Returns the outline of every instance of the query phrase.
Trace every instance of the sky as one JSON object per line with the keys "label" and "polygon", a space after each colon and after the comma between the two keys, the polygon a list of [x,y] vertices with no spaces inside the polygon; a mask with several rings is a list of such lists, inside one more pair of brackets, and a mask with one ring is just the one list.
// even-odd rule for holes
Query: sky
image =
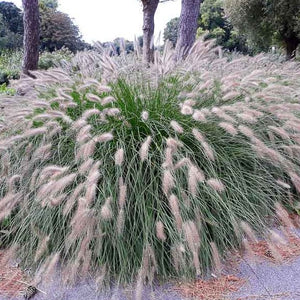
{"label": "sky", "polygon": [[[118,37],[122,37],[129,40],[134,40],[134,37],[142,35],[142,25],[143,21],[142,8],[140,0],[64,0],[59,0],[59,10],[66,13],[73,19],[75,24],[78,25],[84,40],[89,43],[98,41],[102,42],[111,41]],[[155,41],[159,37],[159,33],[163,36],[163,31],[167,22],[171,19],[180,16],[181,0],[174,0],[159,4],[155,18]],[[5,0],[14,3],[18,6],[21,7],[22,0]]]}

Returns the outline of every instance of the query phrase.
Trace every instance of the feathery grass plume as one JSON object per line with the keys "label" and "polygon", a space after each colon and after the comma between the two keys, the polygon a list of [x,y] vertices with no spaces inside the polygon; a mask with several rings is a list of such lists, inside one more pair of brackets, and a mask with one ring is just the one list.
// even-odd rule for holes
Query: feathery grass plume
{"label": "feathery grass plume", "polygon": [[99,103],[101,102],[101,99],[96,95],[91,93],[87,93],[89,94],[86,94],[86,97],[89,101]]}
{"label": "feathery grass plume", "polygon": [[206,155],[211,161],[215,161],[215,159],[214,152],[212,148],[205,140],[204,136],[200,133],[198,129],[194,128],[193,127],[192,132],[196,140],[200,142],[202,147],[203,147],[204,151]]}
{"label": "feathery grass plume", "polygon": [[175,164],[174,169],[175,170],[179,169],[185,166],[190,167],[192,166],[192,164],[189,158],[184,158],[182,159]]}
{"label": "feathery grass plume", "polygon": [[222,128],[228,133],[233,136],[235,136],[239,133],[238,132],[234,126],[230,123],[226,122],[221,122],[220,121],[219,126]]}
{"label": "feathery grass plume", "polygon": [[19,245],[15,244],[12,244],[10,248],[6,249],[5,253],[2,255],[1,259],[1,263],[4,267],[5,266],[9,263],[15,260],[17,256],[17,253],[19,249]]}
{"label": "feathery grass plume", "polygon": [[163,164],[162,165],[163,168],[171,168],[173,165],[173,154],[174,150],[172,148],[168,147],[165,150],[165,159]]}
{"label": "feathery grass plume", "polygon": [[[89,109],[91,110],[86,110],[82,115],[82,119],[80,120],[84,123],[81,123],[84,125],[87,124],[82,121],[89,119],[87,118],[89,118],[94,115],[100,115],[101,113],[102,112],[98,109]],[[80,126],[80,123],[78,123],[74,126],[76,127]],[[76,123],[75,121],[74,125]]]}
{"label": "feathery grass plume", "polygon": [[85,198],[88,204],[89,205],[93,203],[95,199],[97,190],[98,189],[97,184],[98,183],[89,183],[86,187],[86,189]]}
{"label": "feathery grass plume", "polygon": [[274,244],[285,245],[287,244],[287,240],[277,232],[273,229],[269,229],[269,237],[270,239]]}
{"label": "feathery grass plume", "polygon": [[152,140],[151,136],[148,136],[143,143],[140,149],[140,153],[139,151],[141,161],[143,162],[148,159],[148,154],[150,146]]}
{"label": "feathery grass plume", "polygon": [[120,237],[123,233],[125,221],[125,213],[124,209],[120,209],[117,217],[117,225],[116,223],[117,228],[117,232]]}
{"label": "feathery grass plume", "polygon": [[110,220],[111,218],[112,220],[113,215],[111,205],[112,198],[110,197],[108,197],[105,201],[104,205],[101,208],[101,217],[106,221]]}
{"label": "feathery grass plume", "polygon": [[194,111],[192,107],[186,104],[185,104],[183,105],[182,105],[181,109],[181,113],[184,115],[193,115]]}
{"label": "feathery grass plume", "polygon": [[46,160],[50,158],[51,156],[51,152],[52,144],[51,143],[41,146],[35,150],[33,154],[32,153],[32,158],[38,160]]}
{"label": "feathery grass plume", "polygon": [[50,236],[46,236],[42,241],[40,241],[39,245],[35,254],[35,256],[34,261],[36,262],[40,259],[47,249],[48,247],[48,243],[50,239]]}
{"label": "feathery grass plume", "polygon": [[236,115],[237,117],[243,121],[248,122],[246,123],[250,123],[252,124],[257,122],[257,120],[252,114],[246,113],[240,113]]}
{"label": "feathery grass plume", "polygon": [[58,252],[49,257],[49,261],[46,267],[44,272],[43,273],[43,279],[47,282],[51,281],[53,278],[56,271],[57,266],[60,258],[60,253]]}
{"label": "feathery grass plume", "polygon": [[57,193],[62,191],[68,186],[73,183],[77,175],[76,173],[72,173],[70,174],[65,176],[52,183],[48,188],[46,192],[44,193],[50,193],[53,195],[57,194]]}
{"label": "feathery grass plume", "polygon": [[164,230],[164,225],[162,221],[157,221],[156,224],[156,234],[157,238],[164,242],[166,240],[166,236]]}
{"label": "feathery grass plume", "polygon": [[203,173],[200,169],[193,165],[191,165],[189,166],[188,175],[188,186],[190,193],[194,196],[198,195],[197,194],[198,183],[201,183],[205,181],[205,177]]}
{"label": "feathery grass plume", "polygon": [[79,150],[78,157],[80,157],[84,160],[86,160],[92,156],[94,156],[93,155],[95,151],[96,145],[96,141],[92,139],[85,143],[86,144],[81,145]]}
{"label": "feathery grass plume", "polygon": [[191,99],[188,99],[184,101],[183,104],[191,107],[195,106],[197,103],[195,100]]}
{"label": "feathery grass plume", "polygon": [[183,231],[189,248],[192,253],[193,257],[193,261],[197,276],[201,275],[201,273],[199,257],[200,239],[198,231],[194,222],[190,220],[183,223]]}
{"label": "feathery grass plume", "polygon": [[81,184],[78,184],[72,193],[68,199],[67,197],[67,201],[64,207],[63,211],[63,215],[65,216],[69,214],[75,205],[76,203],[76,201],[83,192],[85,188],[85,184],[83,183],[79,183]]}
{"label": "feathery grass plume", "polygon": [[144,271],[143,267],[141,267],[138,273],[136,286],[135,291],[135,298],[133,299],[138,300],[142,300],[143,294],[143,285]]}
{"label": "feathery grass plume", "polygon": [[162,182],[162,189],[167,198],[170,192],[174,187],[175,185],[175,181],[172,174],[170,170],[167,169],[163,171]]}
{"label": "feathery grass plume", "polygon": [[79,130],[83,128],[88,125],[86,120],[84,118],[80,118],[82,119],[79,119],[75,122],[73,123],[71,128],[75,130]]}
{"label": "feathery grass plume", "polygon": [[143,121],[147,121],[149,117],[149,113],[147,111],[143,111],[141,115],[141,117]]}
{"label": "feathery grass plume", "polygon": [[37,135],[41,135],[46,134],[46,132],[49,130],[45,127],[38,127],[40,128],[30,129],[24,132],[23,137],[23,138],[27,138],[32,137]]}
{"label": "feathery grass plume", "polygon": [[210,242],[211,249],[213,262],[214,268],[214,273],[218,276],[220,276],[222,271],[222,265],[221,260],[218,249],[215,243],[216,242]]}
{"label": "feathery grass plume", "polygon": [[84,175],[84,174],[89,172],[92,167],[94,163],[94,160],[92,158],[88,158],[87,160],[80,165],[78,172],[80,175]]}
{"label": "feathery grass plume", "polygon": [[172,148],[175,153],[179,147],[183,147],[183,145],[180,141],[173,138],[168,137],[166,141],[167,145],[168,148]]}
{"label": "feathery grass plume", "polygon": [[82,127],[78,133],[76,139],[76,140],[79,144],[83,144],[83,143],[87,142],[88,138],[89,140],[91,136],[90,135],[91,125],[87,125],[83,127]]}
{"label": "feathery grass plume", "polygon": [[101,105],[104,106],[111,103],[115,102],[115,98],[111,96],[108,96],[106,97],[101,100]]}
{"label": "feathery grass plume", "polygon": [[300,193],[300,176],[294,172],[289,172],[288,175],[289,175],[292,182],[298,193]]}
{"label": "feathery grass plume", "polygon": [[96,137],[95,136],[95,141],[98,142],[102,143],[111,141],[111,139],[112,141],[114,137],[112,133],[105,133],[101,135],[100,135]]}
{"label": "feathery grass plume", "polygon": [[184,245],[180,243],[180,244],[175,245],[171,247],[171,251],[172,261],[175,269],[178,274],[181,269],[182,269],[185,264],[184,258],[183,254],[185,253],[185,249]]}
{"label": "feathery grass plume", "polygon": [[175,219],[176,223],[177,230],[180,232],[182,228],[182,218],[180,214],[179,202],[177,196],[173,194],[171,194],[168,199],[169,201],[170,208],[173,215]]}
{"label": "feathery grass plume", "polygon": [[255,257],[255,254],[252,247],[249,242],[247,238],[243,238],[242,240],[242,244],[244,249],[246,252],[246,254],[249,259],[250,263],[254,261]]}
{"label": "feathery grass plume", "polygon": [[50,203],[49,203],[51,207],[59,206],[65,199],[67,196],[67,194],[65,193],[63,194],[61,194],[55,197],[50,196]]}
{"label": "feathery grass plume", "polygon": [[124,159],[124,150],[125,149],[121,148],[117,150],[114,157],[115,159],[115,165],[120,166],[122,166]]}
{"label": "feathery grass plume", "polygon": [[209,186],[217,192],[220,193],[224,191],[225,189],[225,187],[221,180],[215,178],[211,178],[206,181],[206,182]]}
{"label": "feathery grass plume", "polygon": [[120,185],[119,183],[119,206],[122,210],[124,208],[126,201],[127,190],[127,186],[125,184],[121,183]]}
{"label": "feathery grass plume", "polygon": [[291,189],[291,186],[290,185],[286,183],[281,180],[277,179],[279,180],[276,180],[276,183],[280,186],[286,189]]}
{"label": "feathery grass plume", "polygon": [[246,236],[250,241],[252,243],[257,243],[258,241],[258,240],[253,230],[250,225],[246,222],[245,221],[241,221],[240,225]]}
{"label": "feathery grass plume", "polygon": [[38,176],[39,178],[40,169],[38,168],[36,168],[32,174],[30,182],[29,190],[31,191],[35,190],[35,188],[39,186],[37,182]]}
{"label": "feathery grass plume", "polygon": [[18,174],[11,176],[8,182],[8,193],[12,193],[16,192],[16,187],[18,181],[20,185],[21,179],[21,175],[16,175]]}
{"label": "feathery grass plume", "polygon": [[122,112],[117,108],[110,108],[109,110],[108,108],[106,112],[105,110],[105,114],[108,116],[114,117],[120,114]]}
{"label": "feathery grass plume", "polygon": [[174,131],[180,134],[182,134],[184,131],[182,127],[181,127],[177,121],[173,120],[170,122],[170,125],[173,129]]}
{"label": "feathery grass plume", "polygon": [[194,120],[205,123],[207,122],[205,114],[199,110],[194,110],[194,112],[193,116],[192,116]]}
{"label": "feathery grass plume", "polygon": [[284,226],[289,230],[294,228],[294,226],[292,222],[288,212],[285,210],[281,204],[277,202],[276,204],[275,202],[276,214]]}

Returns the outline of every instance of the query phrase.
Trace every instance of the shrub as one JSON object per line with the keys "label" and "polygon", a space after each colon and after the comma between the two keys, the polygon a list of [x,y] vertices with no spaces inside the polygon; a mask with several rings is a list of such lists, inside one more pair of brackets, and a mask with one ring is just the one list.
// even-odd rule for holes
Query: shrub
{"label": "shrub", "polygon": [[62,48],[62,49],[54,51],[55,52],[43,52],[40,54],[39,61],[39,68],[42,69],[46,69],[44,70],[51,68],[60,67],[64,64],[70,61],[74,55],[71,51],[65,48]]}
{"label": "shrub", "polygon": [[[7,246],[18,245],[18,254],[25,266],[37,267],[45,261],[47,276],[60,256],[64,272],[69,279],[79,273],[83,275],[90,270],[105,272],[107,278],[125,281],[136,277],[152,279],[156,274],[162,278],[169,276],[189,277],[207,273],[213,266],[217,247],[220,254],[241,244],[243,238],[253,238],[250,227],[261,233],[267,226],[267,216],[274,216],[276,202],[294,204],[299,190],[299,106],[294,97],[299,88],[297,78],[300,67],[293,63],[270,62],[266,56],[246,57],[231,61],[216,58],[215,51],[209,43],[196,45],[184,64],[173,66],[171,53],[156,54],[156,64],[148,68],[141,63],[138,56],[122,56],[117,59],[101,55],[101,80],[92,79],[89,72],[96,71],[91,66],[83,71],[80,66],[92,61],[93,53],[80,54],[80,59],[75,60],[78,73],[67,73],[61,70],[38,71],[32,85],[41,93],[39,98],[31,99],[26,109],[7,117],[9,125],[15,123],[1,140],[1,219],[6,223],[1,226],[9,233],[1,240]],[[29,78],[19,84],[31,85]]]}

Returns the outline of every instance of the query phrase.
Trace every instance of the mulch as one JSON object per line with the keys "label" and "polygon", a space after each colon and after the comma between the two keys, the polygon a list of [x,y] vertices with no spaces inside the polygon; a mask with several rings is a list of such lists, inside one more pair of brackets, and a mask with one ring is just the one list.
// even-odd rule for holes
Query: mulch
{"label": "mulch", "polygon": [[16,297],[22,293],[24,291],[25,291],[28,285],[22,282],[26,282],[26,277],[17,265],[14,265],[8,262],[9,263],[4,263],[3,261],[5,258],[5,253],[4,251],[0,251],[0,294],[1,296],[12,297]]}

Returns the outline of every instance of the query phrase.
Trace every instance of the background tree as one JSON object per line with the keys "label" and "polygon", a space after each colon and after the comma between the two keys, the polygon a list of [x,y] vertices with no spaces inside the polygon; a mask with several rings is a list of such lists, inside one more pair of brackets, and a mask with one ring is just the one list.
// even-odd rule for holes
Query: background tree
{"label": "background tree", "polygon": [[178,38],[176,46],[176,54],[175,59],[180,60],[185,58],[195,41],[197,29],[199,13],[200,13],[200,8],[201,0],[182,0],[181,14],[180,17],[178,33]]}
{"label": "background tree", "polygon": [[22,47],[23,39],[23,21],[22,12],[17,6],[12,3],[6,2],[0,2],[0,52],[5,49],[14,50]]}
{"label": "background tree", "polygon": [[175,47],[177,42],[178,32],[179,18],[173,18],[167,23],[165,28],[164,31],[163,37],[165,42],[168,40],[169,41],[172,43],[173,47]]}
{"label": "background tree", "polygon": [[224,8],[224,0],[204,0],[201,6],[201,14],[199,18],[197,36],[207,32],[206,39],[216,39],[216,43],[226,49],[230,51],[236,50],[240,52],[247,53],[249,50],[247,46],[247,41],[245,37],[237,32],[227,18],[226,19]]}
{"label": "background tree", "polygon": [[41,6],[43,6],[48,8],[55,9],[55,11],[58,7],[58,1],[56,0],[39,0],[40,7]]}
{"label": "background tree", "polygon": [[286,51],[286,58],[289,59],[295,57],[297,48],[300,42],[300,1],[298,0],[225,0],[225,5],[226,13],[229,17],[233,25],[235,26],[256,44],[266,47],[270,46],[273,40],[275,40],[284,46]]}
{"label": "background tree", "polygon": [[159,2],[159,0],[142,0],[143,10],[143,57],[144,61],[149,63],[154,61],[154,45],[153,40],[155,23],[154,25],[154,18]]}
{"label": "background tree", "polygon": [[24,37],[24,56],[22,70],[23,68],[23,73],[28,74],[30,70],[35,70],[38,68],[39,50],[39,9],[38,0],[22,0],[23,7]]}
{"label": "background tree", "polygon": [[[51,7],[56,5],[50,3],[54,1],[47,1],[43,0],[40,5],[40,22],[41,26],[40,39],[40,46],[42,50],[47,50],[51,52],[65,47],[74,52],[78,50],[82,50],[86,46],[81,39],[79,28],[75,25],[70,17],[66,14],[59,11]],[[47,6],[44,2],[48,2]],[[58,3],[55,0],[54,3]]]}

